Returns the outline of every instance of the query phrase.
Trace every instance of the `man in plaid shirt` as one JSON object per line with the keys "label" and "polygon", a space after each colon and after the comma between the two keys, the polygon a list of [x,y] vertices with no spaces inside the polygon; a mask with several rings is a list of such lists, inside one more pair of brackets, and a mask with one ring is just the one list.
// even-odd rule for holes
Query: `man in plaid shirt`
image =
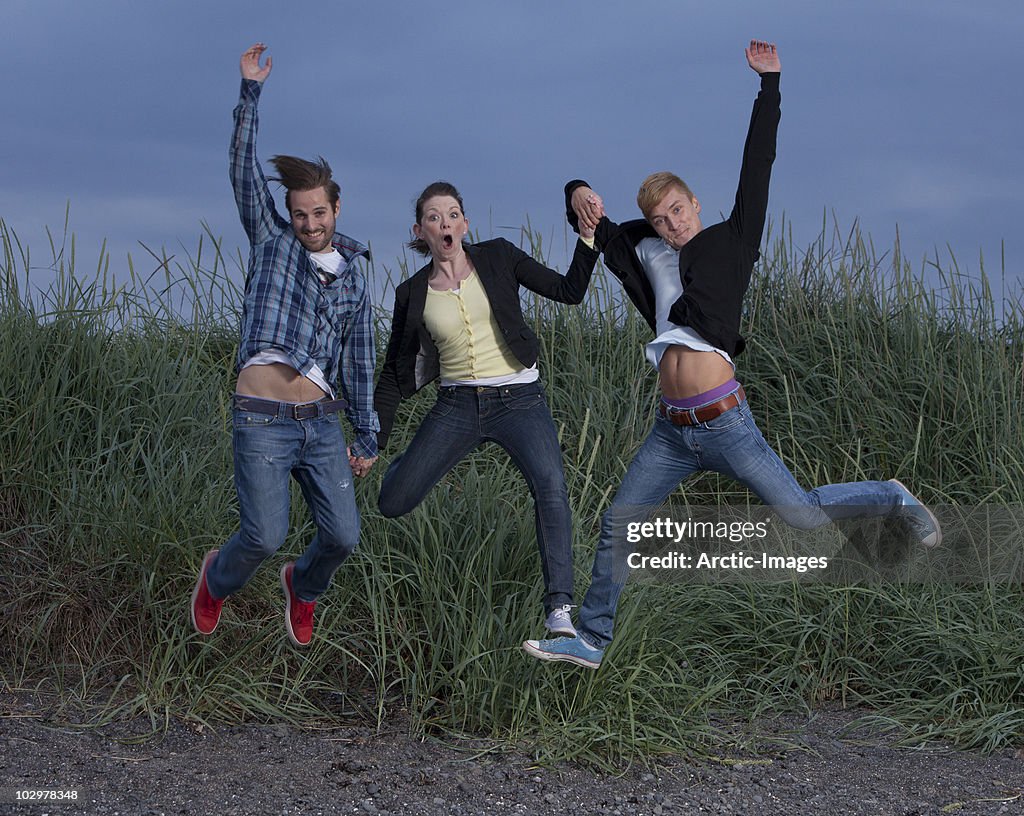
{"label": "man in plaid shirt", "polygon": [[[230,154],[231,180],[241,220],[251,245],[246,281],[233,410],[234,473],[240,512],[240,529],[219,549],[206,554],[192,597],[191,618],[196,630],[207,636],[217,627],[224,599],[244,586],[264,560],[279,549],[288,532],[290,476],[297,479],[318,529],[304,555],[281,568],[287,634],[297,646],[310,643],[315,603],[358,541],[360,520],[354,497],[353,476],[364,477],[376,460],[378,421],[373,405],[374,342],[366,276],[358,261],[369,256],[365,246],[335,231],[341,193],[325,160],[310,162],[290,156],[272,158],[285,192],[290,222],[280,216],[256,156],[257,102],[273,61],[259,64],[266,46],[258,42],[241,57],[242,84]],[[356,433],[348,449],[338,415],[344,409]]]}

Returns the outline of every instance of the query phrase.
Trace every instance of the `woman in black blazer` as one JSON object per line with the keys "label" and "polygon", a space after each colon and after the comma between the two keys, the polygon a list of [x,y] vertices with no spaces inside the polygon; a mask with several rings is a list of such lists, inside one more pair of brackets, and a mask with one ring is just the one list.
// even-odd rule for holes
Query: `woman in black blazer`
{"label": "woman in black blazer", "polygon": [[553,633],[575,636],[570,611],[574,596],[570,513],[557,434],[536,367],[540,342],[523,320],[519,295],[520,285],[553,300],[573,304],[582,302],[598,255],[590,234],[578,240],[568,274],[561,276],[502,238],[474,244],[463,243],[469,226],[457,188],[442,180],[428,186],[418,198],[412,247],[432,260],[396,288],[394,314],[384,367],[375,391],[375,406],[380,420],[379,449],[385,450],[399,402],[440,376],[437,401],[421,424],[407,450],[393,461],[384,477],[379,500],[381,513],[391,518],[410,512],[448,471],[478,445],[491,440],[504,448],[525,478],[534,499],[537,537],[545,583],[545,626]]}

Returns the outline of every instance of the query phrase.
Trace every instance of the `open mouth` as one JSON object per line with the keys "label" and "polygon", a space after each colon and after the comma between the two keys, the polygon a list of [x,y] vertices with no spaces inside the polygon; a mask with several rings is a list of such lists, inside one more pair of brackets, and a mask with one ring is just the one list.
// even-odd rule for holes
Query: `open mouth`
{"label": "open mouth", "polygon": [[443,236],[442,242],[445,249],[450,249],[454,244],[454,238],[451,234],[447,234]]}

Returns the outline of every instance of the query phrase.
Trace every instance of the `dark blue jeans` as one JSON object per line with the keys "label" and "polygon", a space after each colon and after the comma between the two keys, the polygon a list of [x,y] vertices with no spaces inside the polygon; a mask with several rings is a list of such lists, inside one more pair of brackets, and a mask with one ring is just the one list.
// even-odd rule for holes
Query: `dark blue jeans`
{"label": "dark blue jeans", "polygon": [[353,478],[346,453],[346,443],[337,412],[302,420],[233,409],[233,438],[235,482],[239,501],[240,528],[222,547],[207,575],[207,584],[214,597],[224,598],[245,586],[262,562],[280,548],[288,533],[291,476],[298,482],[318,530],[308,548],[295,564],[292,586],[300,600],[313,601],[326,590],[334,572],[357,546],[361,524],[354,497]]}
{"label": "dark blue jeans", "polygon": [[571,542],[571,518],[557,433],[540,382],[501,387],[441,387],[435,404],[422,423],[407,450],[390,465],[383,479],[379,501],[380,512],[389,518],[403,515],[414,509],[443,476],[471,451],[484,442],[492,440],[504,448],[525,478],[534,500],[536,533],[546,591],[545,608],[547,613],[557,606],[573,603],[573,568]]}

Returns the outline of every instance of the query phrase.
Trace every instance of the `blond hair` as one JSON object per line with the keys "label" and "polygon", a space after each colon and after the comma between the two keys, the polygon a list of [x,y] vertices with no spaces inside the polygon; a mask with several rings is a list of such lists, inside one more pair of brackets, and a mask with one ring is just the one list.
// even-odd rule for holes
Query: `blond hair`
{"label": "blond hair", "polygon": [[642,182],[637,195],[637,203],[645,218],[650,219],[651,212],[665,197],[671,188],[676,187],[681,189],[690,201],[694,199],[693,193],[685,182],[675,174],[667,171],[661,171],[650,175]]}

